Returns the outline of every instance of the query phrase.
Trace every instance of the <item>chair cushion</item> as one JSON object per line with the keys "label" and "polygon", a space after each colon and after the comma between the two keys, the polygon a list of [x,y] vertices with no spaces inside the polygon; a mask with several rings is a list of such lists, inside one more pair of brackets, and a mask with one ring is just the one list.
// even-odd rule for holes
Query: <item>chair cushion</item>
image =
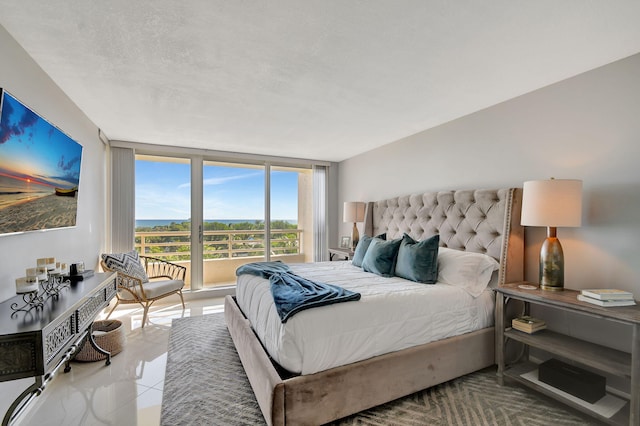
{"label": "chair cushion", "polygon": [[136,250],[132,250],[132,251],[125,253],[102,254],[102,259],[109,270],[122,273],[139,279],[144,283],[148,282],[149,279],[145,270],[140,261],[139,255]]}
{"label": "chair cushion", "polygon": [[[147,299],[152,299],[178,290],[184,288],[184,281],[180,280],[160,280],[156,281],[150,281],[143,284],[144,291]],[[125,300],[133,300],[133,296],[129,292],[120,290],[119,295],[120,299]],[[132,288],[130,290],[138,290]]]}

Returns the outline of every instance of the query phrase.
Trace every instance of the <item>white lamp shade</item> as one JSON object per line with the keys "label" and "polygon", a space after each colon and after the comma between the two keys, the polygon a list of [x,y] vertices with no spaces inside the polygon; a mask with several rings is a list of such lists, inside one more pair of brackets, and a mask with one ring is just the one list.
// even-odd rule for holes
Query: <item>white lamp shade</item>
{"label": "white lamp shade", "polygon": [[570,227],[577,227],[581,225],[582,209],[582,181],[578,180],[550,179],[551,180],[531,181],[524,182],[523,193],[521,224],[525,226]]}
{"label": "white lamp shade", "polygon": [[344,222],[350,222],[354,223],[359,222],[363,222],[365,213],[365,202],[344,202],[343,219]]}

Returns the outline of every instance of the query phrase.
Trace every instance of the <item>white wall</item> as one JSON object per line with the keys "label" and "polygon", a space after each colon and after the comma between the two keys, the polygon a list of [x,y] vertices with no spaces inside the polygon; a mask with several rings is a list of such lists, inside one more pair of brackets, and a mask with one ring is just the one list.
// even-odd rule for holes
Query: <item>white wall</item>
{"label": "white wall", "polygon": [[[636,299],[640,299],[640,60],[639,54],[544,88],[341,162],[339,181],[339,205],[346,200],[379,200],[394,196],[432,190],[522,186],[524,181],[553,177],[582,179],[584,183],[583,227],[557,229],[565,256],[565,284],[566,288],[615,287],[634,292]],[[526,280],[537,281],[538,252],[546,231],[542,228],[527,228],[526,233]],[[570,332],[580,334],[580,330],[571,330],[571,320],[562,325]],[[349,235],[348,224],[341,224],[340,233]]]}
{"label": "white wall", "polygon": [[38,257],[54,257],[60,261],[69,263],[83,259],[87,268],[94,269],[105,238],[105,147],[98,137],[98,129],[82,112],[54,83],[0,25],[0,86],[58,127],[83,146],[83,151],[78,199],[79,208],[76,228],[0,236],[0,301],[15,296],[15,279],[24,275],[26,268],[34,266]]}

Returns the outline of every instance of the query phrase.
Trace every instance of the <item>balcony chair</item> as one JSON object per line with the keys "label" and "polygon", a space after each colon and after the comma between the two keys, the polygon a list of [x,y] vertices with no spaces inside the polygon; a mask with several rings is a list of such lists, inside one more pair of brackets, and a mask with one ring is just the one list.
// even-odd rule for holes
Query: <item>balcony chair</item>
{"label": "balcony chair", "polygon": [[117,288],[116,303],[107,316],[107,319],[119,304],[128,304],[137,303],[141,305],[144,311],[142,324],[143,328],[147,321],[149,307],[158,300],[177,293],[181,299],[183,310],[185,306],[182,292],[186,271],[186,267],[157,258],[141,255],[135,250],[128,253],[102,254],[100,263],[103,270],[117,272]]}

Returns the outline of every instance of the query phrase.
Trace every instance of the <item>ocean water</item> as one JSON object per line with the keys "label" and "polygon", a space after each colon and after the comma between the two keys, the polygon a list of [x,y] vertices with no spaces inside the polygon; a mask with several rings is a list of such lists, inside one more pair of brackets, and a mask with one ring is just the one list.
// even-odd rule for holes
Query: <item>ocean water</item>
{"label": "ocean water", "polygon": [[25,181],[20,179],[16,179],[9,176],[0,176],[0,209],[6,207],[26,201],[32,200],[44,196],[54,194],[53,188],[48,188],[42,185]]}
{"label": "ocean water", "polygon": [[[145,227],[164,226],[169,225],[172,223],[176,223],[189,222],[191,219],[149,219],[145,220],[135,220],[135,227]],[[259,219],[213,219],[209,220],[204,220],[204,222],[210,223],[215,222],[222,223],[228,225],[238,223],[242,223],[246,222],[253,223],[257,221],[264,221]],[[286,221],[291,224],[297,224],[297,220],[291,220],[287,219]]]}

